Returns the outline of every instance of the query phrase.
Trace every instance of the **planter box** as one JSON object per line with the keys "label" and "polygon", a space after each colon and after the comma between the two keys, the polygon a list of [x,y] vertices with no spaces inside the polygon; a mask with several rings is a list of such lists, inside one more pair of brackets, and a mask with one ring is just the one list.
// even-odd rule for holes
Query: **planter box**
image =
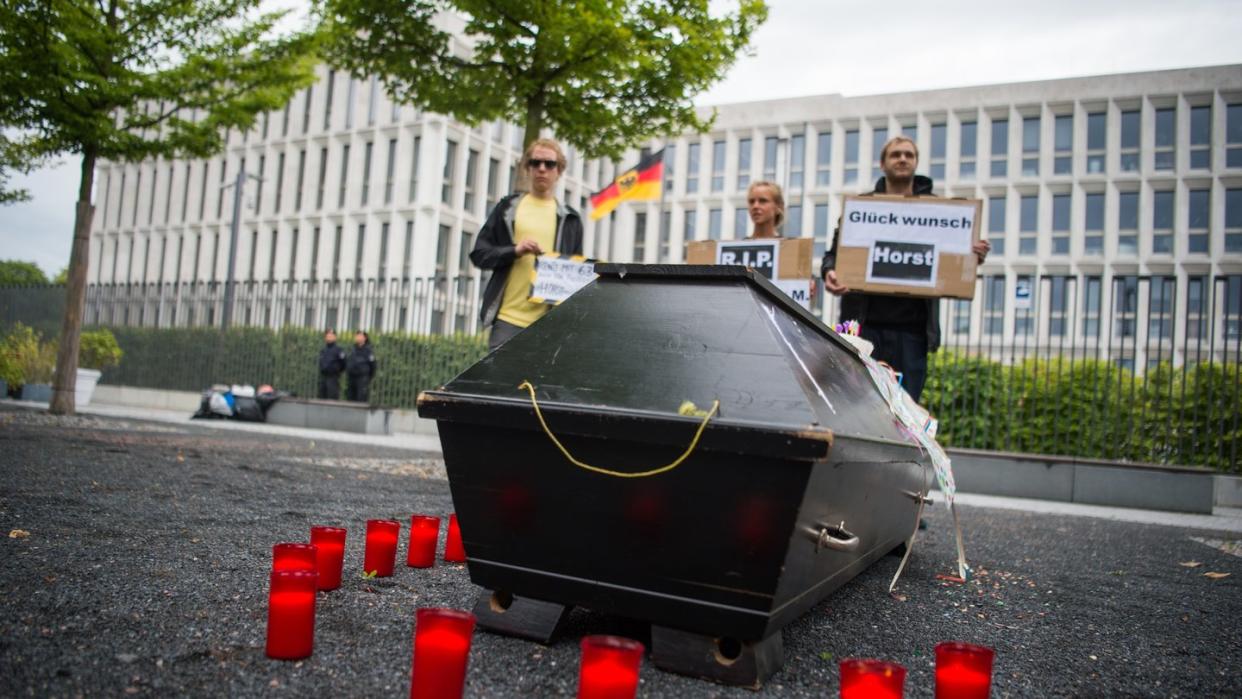
{"label": "planter box", "polygon": [[96,386],[101,376],[101,371],[79,368],[77,371],[75,387],[75,406],[79,407],[89,405]]}
{"label": "planter box", "polygon": [[28,384],[22,386],[20,399],[24,401],[50,403],[52,395],[52,388],[51,384]]}

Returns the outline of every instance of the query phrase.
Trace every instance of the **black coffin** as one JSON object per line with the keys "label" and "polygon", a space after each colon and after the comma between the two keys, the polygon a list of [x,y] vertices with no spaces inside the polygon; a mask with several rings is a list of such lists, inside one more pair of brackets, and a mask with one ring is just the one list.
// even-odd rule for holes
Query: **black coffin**
{"label": "black coffin", "polygon": [[[599,265],[600,278],[442,388],[419,396],[419,414],[436,419],[472,581],[492,591],[647,620],[658,626],[747,642],[764,640],[908,537],[916,523],[918,500],[930,484],[931,462],[897,423],[852,347],[759,276],[741,267]],[[677,414],[684,400],[707,410],[716,399],[721,404],[689,458],[671,471],[643,478],[619,478],[591,472],[569,462],[541,427],[523,382],[531,382],[549,428],[575,458],[593,466],[634,474],[670,463],[688,447],[703,418]]]}

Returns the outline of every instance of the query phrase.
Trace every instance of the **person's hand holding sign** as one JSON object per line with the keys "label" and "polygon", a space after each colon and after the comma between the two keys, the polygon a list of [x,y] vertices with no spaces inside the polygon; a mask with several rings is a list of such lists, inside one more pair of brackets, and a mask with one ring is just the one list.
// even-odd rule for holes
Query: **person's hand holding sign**
{"label": "person's hand holding sign", "polygon": [[838,296],[849,291],[848,287],[840,283],[834,270],[828,270],[824,276],[825,288],[828,292]]}
{"label": "person's hand holding sign", "polygon": [[991,248],[990,242],[986,240],[980,240],[972,243],[972,251],[976,254],[979,264],[982,264],[985,260],[988,253],[990,252]]}
{"label": "person's hand holding sign", "polygon": [[515,247],[515,255],[520,257],[527,254],[542,255],[543,251],[536,240],[532,238],[521,240]]}

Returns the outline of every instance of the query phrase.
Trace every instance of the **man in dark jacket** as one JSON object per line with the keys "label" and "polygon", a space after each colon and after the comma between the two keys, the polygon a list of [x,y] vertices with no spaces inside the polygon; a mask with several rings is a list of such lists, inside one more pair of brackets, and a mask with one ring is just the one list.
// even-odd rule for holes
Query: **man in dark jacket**
{"label": "man in dark jacket", "polygon": [[319,371],[318,398],[323,399],[338,400],[340,396],[340,376],[346,365],[346,356],[344,350],[336,345],[337,337],[333,329],[329,328],[324,335],[325,345],[319,354],[318,363]]}
{"label": "man in dark jacket", "polygon": [[[839,320],[858,320],[862,338],[874,344],[873,358],[887,363],[903,375],[902,385],[911,397],[919,401],[926,379],[928,353],[936,351],[940,346],[939,299],[853,292],[838,282],[835,270],[838,235],[830,249],[824,256],[821,269],[827,291],[841,297]],[[930,178],[914,174],[918,160],[917,146],[909,137],[898,135],[884,145],[880,155],[880,163],[884,176],[878,180],[872,193],[915,197],[932,196],[933,182]],[[988,241],[978,241],[972,247],[981,264],[991,247]]]}
{"label": "man in dark jacket", "polygon": [[346,361],[346,372],[348,376],[347,395],[347,400],[365,403],[369,401],[369,385],[375,374],[377,362],[367,333],[359,330],[355,335],[355,345]]}
{"label": "man in dark jacket", "polygon": [[544,315],[550,306],[529,301],[537,256],[552,251],[565,255],[582,255],[583,225],[579,212],[555,199],[555,186],[567,163],[559,143],[550,139],[538,139],[529,146],[521,161],[530,176],[530,192],[512,194],[499,201],[478,234],[470,259],[479,268],[493,270],[484,292],[480,317],[483,326],[490,326],[489,349],[493,350]]}

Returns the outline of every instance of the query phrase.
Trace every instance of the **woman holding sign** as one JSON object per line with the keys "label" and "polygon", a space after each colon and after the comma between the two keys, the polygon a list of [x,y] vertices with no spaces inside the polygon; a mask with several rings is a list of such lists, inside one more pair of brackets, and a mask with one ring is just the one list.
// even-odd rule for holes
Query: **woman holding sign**
{"label": "woman holding sign", "polygon": [[748,211],[753,225],[752,238],[773,238],[782,237],[777,228],[784,222],[785,208],[782,190],[777,184],[767,181],[756,181],[748,187],[747,198]]}

